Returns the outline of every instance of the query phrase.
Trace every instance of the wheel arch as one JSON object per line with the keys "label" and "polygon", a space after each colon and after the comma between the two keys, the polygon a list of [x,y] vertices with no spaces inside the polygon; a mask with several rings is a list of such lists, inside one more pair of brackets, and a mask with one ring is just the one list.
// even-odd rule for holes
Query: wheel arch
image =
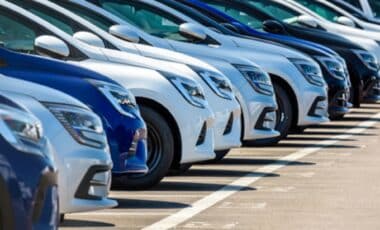
{"label": "wheel arch", "polygon": [[299,109],[298,100],[295,93],[293,89],[288,82],[281,77],[277,75],[270,73],[269,74],[273,83],[277,84],[283,88],[290,97],[291,101],[293,101],[297,102],[292,104],[292,109],[294,117],[293,122],[292,120],[291,128],[295,128],[297,126],[299,118]]}
{"label": "wheel arch", "polygon": [[163,115],[164,119],[166,120],[173,131],[174,143],[175,152],[174,153],[174,158],[171,167],[175,168],[179,167],[179,164],[181,160],[182,152],[182,141],[181,135],[178,124],[173,116],[165,106],[164,106],[160,103],[152,99],[148,98],[140,97],[136,97],[137,104],[141,106],[146,106],[151,108]]}

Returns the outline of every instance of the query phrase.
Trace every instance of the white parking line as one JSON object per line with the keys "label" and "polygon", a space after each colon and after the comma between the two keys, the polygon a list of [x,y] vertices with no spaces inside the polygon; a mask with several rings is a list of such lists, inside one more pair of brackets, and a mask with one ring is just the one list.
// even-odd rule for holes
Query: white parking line
{"label": "white parking line", "polygon": [[[265,173],[272,173],[282,168],[291,163],[337,143],[342,140],[348,139],[355,135],[363,132],[377,123],[377,121],[371,121],[371,119],[380,119],[380,113],[378,113],[370,118],[370,119],[359,124],[354,128],[347,130],[344,134],[335,136],[323,141],[319,142],[312,146],[305,148],[279,159],[273,163],[253,171],[250,173],[236,180],[222,188],[193,203],[192,205],[181,210],[147,227],[143,228],[143,230],[161,230],[173,228],[184,222],[221,201],[247,187],[261,178],[265,177]],[[254,172],[260,172],[259,175]]]}

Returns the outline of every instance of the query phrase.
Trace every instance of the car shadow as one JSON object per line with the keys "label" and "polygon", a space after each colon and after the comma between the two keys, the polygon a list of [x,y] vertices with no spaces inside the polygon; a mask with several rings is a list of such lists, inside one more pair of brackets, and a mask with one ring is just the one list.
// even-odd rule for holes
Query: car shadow
{"label": "car shadow", "polygon": [[340,122],[350,121],[357,122],[371,121],[380,122],[380,119],[379,118],[375,118],[361,117],[346,117],[348,118],[343,118],[345,119]]}
{"label": "car shadow", "polygon": [[279,174],[271,173],[252,172],[248,171],[231,170],[221,169],[192,169],[181,175],[181,176],[192,177],[202,177],[206,176],[211,177],[241,177],[246,175],[251,174],[254,176],[261,177],[277,177],[281,176]]}
{"label": "car shadow", "polygon": [[131,199],[127,198],[126,199],[122,198],[120,198],[114,197],[116,198],[111,198],[117,200],[118,204],[119,205],[113,209],[122,209],[120,208],[126,209],[124,208],[133,209],[180,209],[185,208],[190,206],[187,204],[176,202],[165,201],[151,200]]}
{"label": "car shadow", "polygon": [[351,111],[350,114],[362,114],[360,115],[365,114],[365,115],[372,114],[377,114],[377,112],[369,111]]}
{"label": "car shadow", "polygon": [[279,165],[298,166],[311,166],[316,164],[313,162],[290,161],[283,160],[269,159],[253,159],[241,158],[237,158],[233,157],[235,158],[227,158],[215,164],[226,165],[267,165],[272,164]]}
{"label": "car shadow", "polygon": [[304,135],[316,135],[325,136],[323,135],[330,136],[346,135],[357,136],[375,136],[375,134],[363,133],[353,133],[341,131],[342,132],[336,131],[308,131],[308,130],[301,134]]}
{"label": "car shadow", "polygon": [[281,142],[269,148],[306,148],[310,147],[323,148],[331,148],[342,149],[346,148],[350,149],[353,148],[359,148],[358,146],[350,145],[335,144],[331,145],[316,144],[310,143],[281,143]]}
{"label": "car shadow", "polygon": [[[179,191],[177,192],[186,191],[216,191],[226,186],[226,184],[208,183],[187,182],[179,181],[162,181],[160,184],[153,188],[152,189],[152,190],[157,191]],[[230,187],[229,185],[227,190],[236,191],[242,190],[243,191],[252,191],[257,189],[251,187],[245,186],[239,186],[231,185]]]}
{"label": "car shadow", "polygon": [[[333,125],[328,124],[326,125],[319,125],[311,126],[308,128],[317,129],[349,129],[358,128],[375,129],[379,129],[376,127],[363,126],[347,125]],[[355,118],[354,118],[352,119],[357,119]]]}
{"label": "car shadow", "polygon": [[323,141],[328,140],[345,141],[357,141],[354,139],[340,139],[336,138],[320,137],[313,137],[295,136],[289,136],[285,139],[287,140],[294,141]]}
{"label": "car shadow", "polygon": [[58,227],[63,228],[74,228],[72,227],[79,228],[100,228],[111,227],[115,227],[115,225],[114,224],[97,221],[78,220],[74,219],[67,219]]}

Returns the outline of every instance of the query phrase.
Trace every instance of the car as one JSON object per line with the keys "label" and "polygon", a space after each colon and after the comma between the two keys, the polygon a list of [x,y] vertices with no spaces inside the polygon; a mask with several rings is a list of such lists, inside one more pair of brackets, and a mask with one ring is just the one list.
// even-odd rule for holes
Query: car
{"label": "car", "polygon": [[[58,207],[57,174],[57,169],[53,161],[53,150],[44,134],[41,122],[21,105],[12,100],[14,94],[0,91],[0,195],[0,229],[57,229],[58,221]],[[0,85],[4,79],[0,79]]]}
{"label": "car", "polygon": [[[180,1],[164,0],[158,0],[175,8],[180,11],[186,11],[187,15],[200,21],[202,24],[221,32],[221,33],[244,37],[248,36],[275,42],[294,48],[311,56],[321,66],[325,80],[328,84],[329,88],[329,115],[330,119],[337,119],[341,118],[348,112],[351,105],[348,101],[350,97],[350,83],[346,63],[339,55],[329,48],[310,42],[300,39],[257,31],[244,24],[239,22],[237,19],[245,20],[249,12],[245,12],[246,7],[242,7],[239,3],[232,1],[223,1],[213,0],[204,2],[216,7],[216,8],[210,7],[208,5],[196,0],[189,1],[187,0]],[[237,18],[235,19],[231,17],[216,9],[223,10]],[[254,23],[254,20],[250,20],[249,23]]]}
{"label": "car", "polygon": [[[326,86],[321,74],[319,66],[308,57],[300,53],[281,46],[276,46],[265,42],[222,35],[201,25],[194,20],[175,10],[156,1],[126,1],[109,4],[104,1],[90,1],[113,12],[120,10],[118,16],[124,17],[124,24],[131,20],[135,25],[129,25],[137,31],[144,30],[148,33],[147,39],[159,46],[162,43],[166,43],[176,50],[182,52],[200,57],[205,54],[209,55],[220,56],[224,54],[226,59],[232,56],[237,56],[246,58],[260,65],[265,71],[269,73],[281,82],[281,84],[275,81],[275,89],[278,90],[277,95],[281,90],[282,96],[277,96],[279,107],[276,129],[282,134],[278,137],[269,139],[266,144],[276,143],[287,135],[291,127],[315,124],[322,122],[328,121],[327,115],[327,99]],[[319,82],[314,85],[308,82],[309,73],[303,74],[303,69],[298,69],[300,62],[311,67],[316,73]],[[304,80],[306,85],[311,86],[301,90],[297,88],[297,84],[293,84],[295,78]],[[131,14],[124,14],[122,9],[130,9],[139,9],[137,18]],[[300,94],[310,94],[310,96],[302,97],[311,99],[299,104]],[[150,19],[147,27],[136,21]],[[314,103],[319,105],[315,107],[318,111],[309,111],[315,109],[310,106]],[[164,24],[154,27],[156,22],[165,22]],[[292,104],[291,108],[283,106],[284,104]],[[170,25],[166,26],[166,21],[170,21]],[[297,61],[294,65],[290,60]],[[236,55],[231,55],[231,52],[236,52]],[[283,87],[287,87],[289,94]],[[150,26],[155,30],[148,29]],[[112,9],[107,8],[111,5]]]}
{"label": "car", "polygon": [[353,6],[356,5],[355,2],[358,3],[360,2],[356,0],[347,1],[345,0],[331,0],[332,3],[336,6],[344,10],[354,16],[366,22],[371,23],[380,24],[380,19],[373,18],[372,16],[367,15],[362,11],[360,9],[360,5],[359,3],[358,7]]}
{"label": "car", "polygon": [[[125,63],[140,67],[152,69],[165,72],[171,75],[175,75],[188,76],[192,79],[196,80],[202,87],[205,93],[205,98],[208,102],[212,111],[215,115],[215,120],[213,128],[214,132],[214,146],[218,160],[222,159],[224,155],[228,153],[231,148],[240,147],[241,119],[241,113],[240,106],[235,98],[230,81],[220,72],[207,64],[200,61],[195,62],[190,66],[179,63],[164,61],[150,58],[146,58],[139,55],[129,54]],[[105,44],[110,44],[109,49],[118,50],[129,53],[124,41],[114,37],[78,16],[59,6],[48,1],[28,1],[28,3],[23,2],[20,6],[36,14],[42,18],[50,22],[58,28],[66,32],[68,27],[77,34],[82,34],[86,32],[87,36],[80,38],[74,34],[74,37],[90,45],[94,44],[93,39],[88,40],[88,33],[92,33],[96,36]],[[103,51],[114,55],[112,56],[117,56],[117,53],[107,49]],[[110,47],[121,47],[114,49]],[[102,45],[101,48],[106,48]]]}
{"label": "car", "polygon": [[322,17],[331,22],[339,24],[358,29],[369,31],[380,32],[380,26],[375,23],[369,22],[361,19],[343,9],[328,1],[324,0],[293,0],[315,12]]}
{"label": "car", "polygon": [[380,57],[380,45],[378,42],[380,41],[378,32],[370,31],[366,31],[336,23],[333,23],[320,16],[315,12],[292,0],[279,1],[277,0],[270,0],[271,3],[275,2],[281,5],[283,9],[292,15],[297,15],[294,17],[288,18],[288,22],[295,24],[299,24],[311,28],[315,28],[324,31],[337,34],[353,42],[360,44],[364,48],[373,54],[379,59]]}
{"label": "car", "polygon": [[349,4],[350,4],[355,7],[361,11],[367,16],[372,19],[372,18],[376,20],[380,19],[380,5],[378,1],[376,0],[344,0]]}
{"label": "car", "polygon": [[[148,161],[149,171],[145,174],[133,174],[126,177],[115,175],[113,179],[113,186],[134,189],[150,188],[160,182],[163,177],[168,173],[169,169],[179,167],[183,164],[188,164],[196,162],[210,160],[215,158],[213,137],[213,130],[214,116],[205,98],[202,87],[195,81],[184,76],[168,74],[164,72],[159,72],[151,69],[128,66],[124,63],[128,54],[119,51],[113,56],[109,53],[105,53],[103,49],[88,45],[73,38],[39,17],[10,2],[1,2],[3,15],[8,15],[10,21],[19,25],[18,29],[32,30],[33,36],[28,36],[29,51],[58,59],[64,59],[74,64],[102,73],[126,88],[130,89],[135,96],[148,130]],[[16,36],[20,42],[23,38],[22,34],[10,31],[6,34],[12,34],[12,42]],[[146,135],[142,133],[138,135]]]}
{"label": "car", "polygon": [[[273,96],[265,95],[257,91],[252,87],[246,84],[247,82],[246,76],[241,73],[234,65],[246,66],[253,71],[259,72],[260,70],[255,64],[245,59],[222,54],[217,56],[203,55],[202,59],[223,73],[231,81],[237,99],[242,109],[242,129],[240,137],[245,145],[253,140],[269,138],[278,136],[279,132],[274,130],[275,117],[274,111],[277,107]],[[150,35],[140,30],[143,37],[139,36],[126,25],[112,20],[112,15],[100,8],[85,1],[52,1],[55,3],[90,21],[105,33],[112,31],[117,34],[116,38],[123,38],[124,44],[119,41],[113,43],[117,49],[138,53],[146,57],[150,57],[169,61],[180,62],[194,69],[195,66],[205,66],[204,62],[186,55],[170,50],[148,45],[145,39],[150,40]],[[263,124],[262,116],[266,116],[266,122]],[[219,151],[216,158],[220,158]],[[101,35],[98,29],[96,34]],[[95,32],[94,27],[91,27],[93,32]],[[165,46],[161,47],[171,48]],[[255,108],[254,110],[248,108]]]}
{"label": "car", "polygon": [[[376,56],[369,52],[361,46],[356,43],[338,35],[314,28],[310,28],[298,23],[292,24],[287,22],[289,18],[295,18],[302,16],[298,12],[283,6],[281,2],[273,1],[250,0],[239,3],[244,5],[248,12],[250,12],[250,16],[262,22],[260,28],[268,32],[282,35],[293,36],[324,45],[332,49],[345,59],[348,69],[353,89],[351,93],[351,101],[355,107],[360,107],[361,102],[377,102],[379,98],[377,89],[378,79],[378,62]],[[369,40],[358,38],[357,40],[362,44],[368,42],[374,42]],[[264,4],[271,7],[264,8]],[[285,11],[281,14],[277,13],[280,11]]]}
{"label": "car", "polygon": [[[59,171],[58,180],[59,201],[60,213],[62,214],[95,210],[115,207],[117,202],[108,198],[108,195],[111,183],[111,175],[112,161],[109,153],[107,140],[102,128],[102,124],[99,117],[89,110],[89,108],[75,99],[68,95],[53,89],[37,84],[22,80],[0,75],[0,90],[15,94],[11,99],[21,104],[38,118],[42,123],[45,135],[50,141],[55,150],[54,155],[54,160]],[[96,138],[98,145],[97,147],[91,147],[84,144],[86,137]]]}

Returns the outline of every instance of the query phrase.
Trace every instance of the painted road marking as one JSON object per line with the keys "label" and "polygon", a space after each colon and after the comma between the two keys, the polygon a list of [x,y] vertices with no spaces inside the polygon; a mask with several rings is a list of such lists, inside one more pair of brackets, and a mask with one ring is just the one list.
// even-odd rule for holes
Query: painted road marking
{"label": "painted road marking", "polygon": [[[376,119],[380,119],[380,113],[370,117],[368,121],[362,122],[353,128],[344,132],[345,134],[334,136],[323,141],[321,141],[311,146],[300,150],[279,159],[273,163],[253,171],[250,173],[238,179],[218,190],[195,202],[190,206],[179,211],[147,227],[143,228],[143,230],[161,230],[173,228],[186,221],[205,210],[245,188],[262,178],[265,177],[265,173],[272,173],[286,166],[290,163],[298,160],[335,144],[342,140],[351,138],[355,135],[363,132],[377,124]],[[261,172],[260,174],[254,173],[258,171]]]}

